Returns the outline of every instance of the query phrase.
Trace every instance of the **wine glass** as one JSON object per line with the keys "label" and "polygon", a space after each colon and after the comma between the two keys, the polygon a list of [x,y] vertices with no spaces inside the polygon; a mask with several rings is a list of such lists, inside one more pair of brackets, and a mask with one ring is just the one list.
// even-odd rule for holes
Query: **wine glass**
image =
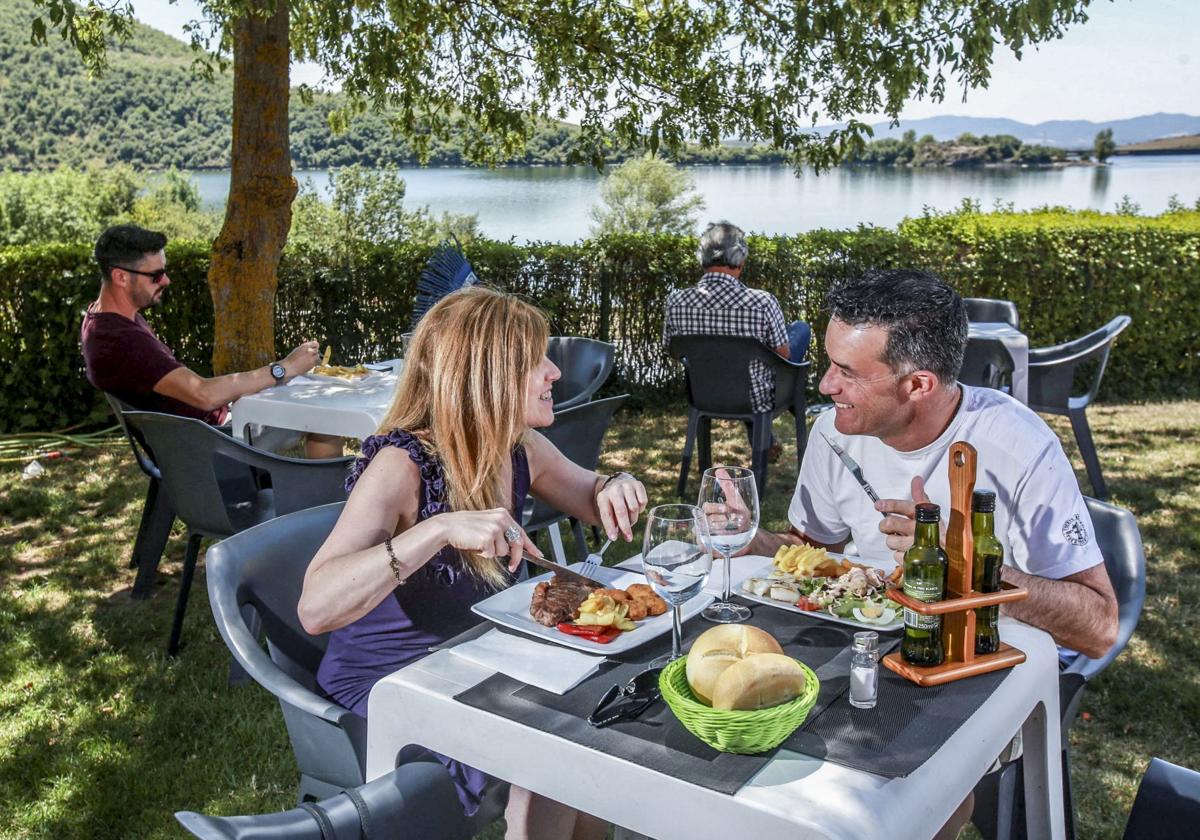
{"label": "wine glass", "polygon": [[642,558],[644,574],[653,589],[673,607],[672,642],[672,654],[656,658],[649,667],[662,667],[681,656],[681,643],[682,605],[701,592],[707,580],[712,564],[712,556],[707,545],[707,524],[702,511],[695,506],[682,504],[668,504],[654,507],[649,513],[646,523]]}
{"label": "wine glass", "polygon": [[722,599],[709,605],[703,612],[704,618],[717,623],[745,622],[752,615],[748,607],[731,602],[731,554],[749,545],[756,533],[760,515],[756,483],[752,470],[741,467],[718,466],[705,470],[700,486],[698,505],[703,512],[707,521],[709,534],[708,543],[712,549],[721,553],[724,561],[724,583]]}

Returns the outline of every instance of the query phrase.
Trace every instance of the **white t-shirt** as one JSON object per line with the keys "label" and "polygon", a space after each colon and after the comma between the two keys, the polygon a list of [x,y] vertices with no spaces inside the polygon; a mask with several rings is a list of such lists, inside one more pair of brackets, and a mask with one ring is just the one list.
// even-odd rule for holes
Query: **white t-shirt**
{"label": "white t-shirt", "polygon": [[957,414],[939,439],[919,450],[899,453],[874,436],[847,436],[835,431],[833,410],[824,413],[814,422],[788,517],[795,528],[817,542],[833,544],[852,537],[861,556],[884,561],[893,557],[879,528],[882,515],[821,434],[828,436],[854,459],[880,498],[911,499],[911,478],[922,475],[930,500],[941,506],[943,523],[948,519],[950,504],[948,457],[950,445],[962,439],[978,450],[976,488],[993,490],[997,495],[995,517],[996,535],[1005,548],[1005,563],[1025,572],[1049,579],[1060,579],[1103,563],[1092,523],[1076,479],[1057,437],[1036,413],[1001,391],[962,385],[963,395]]}

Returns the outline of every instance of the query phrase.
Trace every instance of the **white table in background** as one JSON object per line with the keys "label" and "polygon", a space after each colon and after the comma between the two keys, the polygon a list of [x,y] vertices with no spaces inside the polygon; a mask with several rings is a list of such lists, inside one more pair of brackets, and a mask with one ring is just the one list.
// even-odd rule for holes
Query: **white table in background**
{"label": "white table in background", "polygon": [[1029,347],[1028,336],[1005,322],[968,322],[968,341],[977,338],[999,339],[1009,353],[1014,363],[1014,370],[1012,376],[1012,396],[1024,404],[1028,405],[1028,363]]}
{"label": "white table in background", "polygon": [[360,382],[339,382],[298,377],[287,384],[242,397],[233,403],[231,418],[233,436],[244,439],[247,425],[254,424],[300,431],[363,439],[374,433],[385,415],[394,395],[400,368],[393,372],[384,372]]}
{"label": "white table in background", "polygon": [[[1000,631],[1007,642],[1025,651],[1028,657],[928,761],[906,778],[889,779],[798,753],[781,751],[732,797],[455,701],[452,697],[492,675],[492,671],[440,650],[378,682],[370,695],[366,774],[369,781],[390,771],[401,748],[416,743],[455,758],[488,773],[590,813],[624,828],[617,836],[628,837],[630,832],[661,840],[729,837],[759,840],[817,838],[929,838],[946,822],[1018,730],[1023,734],[1029,836],[1056,839],[1064,836],[1061,782],[1057,650],[1047,633],[1003,617]],[[734,580],[752,572],[753,559],[740,565],[735,557]],[[710,591],[722,582],[719,571],[714,568]]]}

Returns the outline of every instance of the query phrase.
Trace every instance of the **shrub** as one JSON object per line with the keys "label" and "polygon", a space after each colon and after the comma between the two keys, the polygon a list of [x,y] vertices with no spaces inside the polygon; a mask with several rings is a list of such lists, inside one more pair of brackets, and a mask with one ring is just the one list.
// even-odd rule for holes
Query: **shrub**
{"label": "shrub", "polygon": [[[896,229],[821,230],[795,236],[751,237],[745,281],[777,295],[787,317],[809,319],[819,337],[825,328],[820,303],[828,286],[872,267],[919,266],[935,271],[967,295],[1015,300],[1032,346],[1052,344],[1082,335],[1124,312],[1135,322],[1120,338],[1101,392],[1105,398],[1145,399],[1200,394],[1200,211],[1178,210],[1153,218],[1048,209],[1030,213],[980,213],[968,207],[959,212],[907,220]],[[663,306],[668,291],[695,282],[694,238],[644,234],[614,236],[567,245],[536,243],[524,246],[478,239],[466,246],[468,256],[482,280],[530,297],[549,314],[553,333],[598,337],[618,344],[616,367],[609,390],[628,390],[640,401],[682,394],[682,371],[661,349]],[[86,244],[0,249],[0,356],[5,362],[0,400],[0,431],[55,428],[104,416],[103,401],[84,379],[77,333],[85,306],[97,296],[98,278]],[[290,247],[281,265],[276,310],[276,343],[281,354],[308,337],[332,344],[337,358],[346,362],[395,357],[408,326],[417,277],[430,252],[429,245],[362,246],[351,261],[335,258],[318,248]],[[209,252],[203,241],[169,243],[167,253],[173,281],[164,306],[146,314],[153,327],[185,364],[202,373],[209,371],[213,309],[205,281]],[[814,372],[822,369],[825,357],[815,342]],[[817,375],[809,384],[814,399]]]}

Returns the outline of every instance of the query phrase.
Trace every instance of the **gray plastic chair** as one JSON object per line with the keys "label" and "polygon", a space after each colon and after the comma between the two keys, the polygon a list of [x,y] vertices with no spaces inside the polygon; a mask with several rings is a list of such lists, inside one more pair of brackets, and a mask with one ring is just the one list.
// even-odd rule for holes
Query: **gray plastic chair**
{"label": "gray plastic chair", "polygon": [[1123,840],[1194,840],[1200,820],[1200,773],[1153,757],[1144,774],[1125,828]]}
{"label": "gray plastic chair", "polygon": [[[555,411],[553,426],[538,430],[545,436],[571,461],[588,470],[596,470],[604,436],[615,413],[628,399],[628,395],[621,395],[587,403],[565,410]],[[567,562],[557,525],[569,517],[579,559],[584,560],[588,551],[581,523],[531,496],[526,505],[524,516],[524,527],[530,535],[547,528],[555,558],[560,563]]]}
{"label": "gray plastic chair", "polygon": [[402,838],[413,840],[466,840],[471,836],[468,820],[464,817],[449,776],[439,763],[410,762],[371,782],[342,792],[320,802],[304,804],[285,812],[252,816],[216,817],[186,811],[176,812],[175,817],[186,830],[202,840],[346,840]]}
{"label": "gray plastic chair", "polygon": [[145,443],[132,433],[125,419],[124,413],[135,409],[111,394],[104,392],[115,418],[126,436],[136,462],[149,481],[141,518],[129,565],[138,569],[132,591],[132,598],[143,599],[149,596],[161,557],[165,549],[175,518],[175,513],[161,485],[161,473]]}
{"label": "gray plastic chair", "polygon": [[[1130,511],[1092,498],[1084,497],[1095,531],[1094,537],[1100,550],[1118,602],[1119,626],[1116,642],[1103,656],[1095,659],[1080,654],[1060,674],[1060,715],[1064,808],[1069,836],[1073,838],[1075,821],[1070,771],[1069,731],[1076,719],[1086,684],[1105,669],[1125,648],[1137,627],[1145,600],[1146,568],[1144,551],[1136,519]],[[1022,763],[1019,759],[984,777],[976,788],[975,824],[986,839],[1024,837]]]}
{"label": "gray plastic chair", "polygon": [[[1119,315],[1101,328],[1080,338],[1058,345],[1030,350],[1028,361],[1029,385],[1029,406],[1039,412],[1068,416],[1085,465],[1094,496],[1101,499],[1109,498],[1085,411],[1097,395],[1112,347],[1117,337],[1132,322],[1128,315]],[[1087,362],[1095,362],[1096,368],[1084,393],[1075,394],[1074,381],[1077,370]]]}
{"label": "gray plastic chair", "polygon": [[980,323],[1007,323],[1015,329],[1019,329],[1019,315],[1016,304],[1012,301],[987,298],[964,298],[968,321]]}
{"label": "gray plastic chair", "polygon": [[[735,336],[677,335],[670,339],[667,351],[684,365],[689,407],[688,430],[681,462],[677,493],[682,498],[685,494],[693,447],[699,438],[699,468],[701,472],[711,466],[711,422],[712,418],[742,420],[750,424],[751,466],[761,499],[764,494],[767,474],[767,451],[770,445],[772,419],[787,410],[794,414],[798,471],[806,447],[805,394],[811,361],[795,363],[782,358],[755,338]],[[773,373],[775,378],[774,401],[769,412],[755,412],[751,405],[751,383],[749,367],[752,360],[762,361]]]}
{"label": "gray plastic chair", "polygon": [[[364,782],[366,720],[321,695],[315,676],[328,642],[328,635],[310,636],[301,625],[296,611],[306,569],[334,526],[345,504],[341,501],[281,516],[228,538],[211,547],[206,556],[206,572],[209,601],[217,628],[235,660],[253,679],[278,698],[300,772],[299,801],[324,798]],[[259,645],[259,632],[266,636],[267,652]]]}
{"label": "gray plastic chair", "polygon": [[[296,609],[309,563],[335,525],[345,503],[333,503],[281,516],[228,538],[210,548],[206,558],[209,599],[216,626],[235,660],[252,678],[278,699],[300,774],[298,802],[327,798],[364,783],[367,721],[323,695],[316,682],[317,670],[328,644],[328,634],[310,636],[300,623]],[[472,831],[478,831],[500,815],[507,795],[507,785],[497,784],[490,787],[477,814],[467,820]],[[463,813],[456,796],[451,809],[432,808],[452,826]],[[427,755],[423,750],[415,749],[401,755],[398,764]],[[444,766],[436,763],[436,769],[448,780]],[[266,652],[260,644],[260,633],[266,638]]]}
{"label": "gray plastic chair", "polygon": [[963,362],[958,378],[960,382],[969,385],[1007,391],[1011,389],[1012,376],[1015,370],[1015,364],[1010,353],[1001,340],[996,338],[971,338],[966,345]]}
{"label": "gray plastic chair", "polygon": [[[126,423],[147,445],[159,466],[162,483],[175,514],[188,526],[188,541],[177,604],[167,651],[172,657],[178,653],[184,616],[201,542],[205,538],[223,538],[280,515],[346,498],[344,483],[352,458],[310,460],[287,457],[252,448],[200,420],[152,412],[130,411],[124,413]],[[269,476],[271,487],[264,489],[258,486],[262,474]]]}
{"label": "gray plastic chair", "polygon": [[562,376],[552,385],[552,396],[555,412],[587,403],[608,378],[614,366],[615,345],[609,343],[584,337],[550,337],[546,356],[560,369]]}

